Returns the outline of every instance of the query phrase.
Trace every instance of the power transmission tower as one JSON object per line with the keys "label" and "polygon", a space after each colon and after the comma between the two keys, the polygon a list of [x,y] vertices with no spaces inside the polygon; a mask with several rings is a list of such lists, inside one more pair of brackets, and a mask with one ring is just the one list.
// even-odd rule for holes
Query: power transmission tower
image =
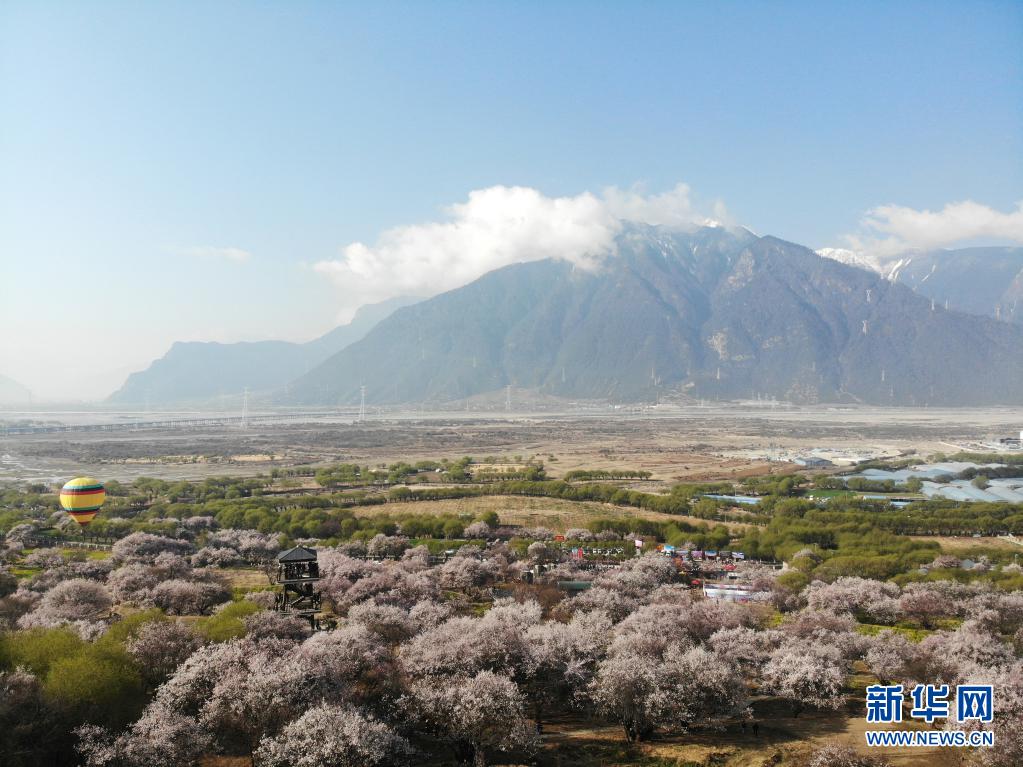
{"label": "power transmission tower", "polygon": [[511,386],[510,384],[506,386],[506,401],[505,403],[506,411],[511,411]]}
{"label": "power transmission tower", "polygon": [[243,392],[243,399],[240,429],[244,430],[248,428],[248,418],[249,396],[249,390],[246,386]]}
{"label": "power transmission tower", "polygon": [[366,417],[366,404],[365,400],[366,394],[366,386],[362,385],[360,388],[361,396],[359,415],[358,420],[360,423],[365,421]]}

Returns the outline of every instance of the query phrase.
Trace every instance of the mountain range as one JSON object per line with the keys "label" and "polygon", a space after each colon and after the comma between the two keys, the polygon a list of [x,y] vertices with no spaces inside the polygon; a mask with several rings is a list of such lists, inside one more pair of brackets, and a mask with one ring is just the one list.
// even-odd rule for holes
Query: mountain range
{"label": "mountain range", "polygon": [[943,306],[947,303],[949,308],[1023,324],[1023,247],[974,247],[968,248],[904,253],[887,258],[867,257],[848,250],[830,249],[819,251],[821,255],[875,271],[889,279],[906,285]]}
{"label": "mountain range", "polygon": [[757,394],[797,402],[837,401],[912,405],[1023,404],[1023,327],[954,310],[911,289],[934,278],[908,283],[822,257],[806,247],[742,230],[708,227],[687,234],[656,227],[630,226],[618,237],[616,252],[595,271],[554,259],[517,264],[488,273],[470,284],[394,312],[364,336],[299,377],[277,395],[277,402],[291,404],[355,404],[365,384],[367,403],[448,402],[510,386],[559,397],[645,401],[664,396],[730,399]]}
{"label": "mountain range", "polygon": [[109,403],[123,405],[161,405],[186,402],[202,402],[226,394],[237,396],[247,387],[254,392],[271,391],[283,386],[358,340],[394,311],[419,299],[401,297],[360,308],[349,324],[340,326],[309,342],[264,341],[231,343],[199,342],[176,342],[164,356],[152,363],[147,370],[131,374],[120,389],[107,398]]}

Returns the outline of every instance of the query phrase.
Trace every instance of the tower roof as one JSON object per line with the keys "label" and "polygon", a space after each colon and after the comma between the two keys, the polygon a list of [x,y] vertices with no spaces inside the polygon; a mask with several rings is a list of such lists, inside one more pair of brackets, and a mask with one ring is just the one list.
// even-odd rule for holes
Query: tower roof
{"label": "tower roof", "polygon": [[315,550],[302,546],[297,546],[289,549],[278,554],[277,559],[280,562],[297,562],[314,561],[318,558]]}

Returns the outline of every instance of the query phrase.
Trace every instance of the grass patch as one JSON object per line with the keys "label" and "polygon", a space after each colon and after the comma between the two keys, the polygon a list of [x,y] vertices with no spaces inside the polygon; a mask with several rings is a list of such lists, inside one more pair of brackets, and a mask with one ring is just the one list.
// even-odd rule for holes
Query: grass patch
{"label": "grass patch", "polygon": [[877,624],[858,624],[856,628],[858,633],[868,636],[877,636],[881,631],[889,630],[902,635],[911,642],[918,643],[926,637],[935,632],[932,630],[898,625],[892,626]]}
{"label": "grass patch", "polygon": [[113,552],[104,550],[88,550],[86,553],[86,559],[93,560],[105,560],[111,558]]}
{"label": "grass patch", "polygon": [[212,616],[199,619],[196,623],[196,629],[201,635],[214,642],[221,642],[245,636],[244,618],[263,609],[251,601],[238,601],[228,605]]}

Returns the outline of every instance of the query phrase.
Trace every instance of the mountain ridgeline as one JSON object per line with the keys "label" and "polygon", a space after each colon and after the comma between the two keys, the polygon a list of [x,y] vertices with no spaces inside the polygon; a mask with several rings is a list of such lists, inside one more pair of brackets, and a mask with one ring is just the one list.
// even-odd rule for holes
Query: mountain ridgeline
{"label": "mountain ridgeline", "polygon": [[243,342],[226,344],[209,342],[176,342],[162,358],[153,362],[147,370],[131,374],[122,387],[108,398],[108,402],[123,405],[162,405],[185,402],[200,403],[224,395],[238,396],[245,387],[255,392],[271,391],[286,384],[362,337],[397,308],[408,305],[416,299],[402,297],[362,307],[349,324],[340,326],[307,343],[276,341]]}
{"label": "mountain ridgeline", "polygon": [[618,238],[618,253],[593,272],[556,259],[517,264],[486,274],[473,283],[395,312],[361,339],[323,362],[277,394],[281,404],[355,404],[363,384],[370,403],[449,402],[511,386],[557,397],[646,402],[658,397],[747,398],[755,394],[796,402],[852,402],[911,405],[1023,404],[1023,327],[945,309],[903,285],[820,256],[807,248],[771,237],[714,227],[683,234],[655,227],[631,227]]}

